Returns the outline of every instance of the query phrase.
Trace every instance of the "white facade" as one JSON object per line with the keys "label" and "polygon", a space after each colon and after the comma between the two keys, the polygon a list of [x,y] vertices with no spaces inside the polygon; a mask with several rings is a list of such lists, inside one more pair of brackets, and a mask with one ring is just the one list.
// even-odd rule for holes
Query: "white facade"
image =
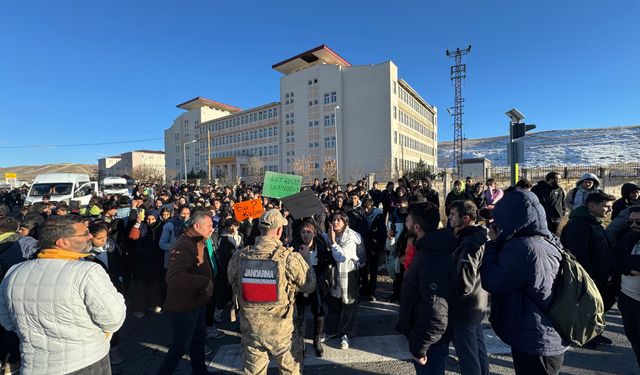
{"label": "white facade", "polygon": [[165,155],[165,173],[167,179],[184,179],[185,175],[185,159],[187,175],[192,170],[198,171],[196,163],[200,156],[195,143],[189,143],[197,140],[196,126],[209,120],[226,116],[241,109],[229,106],[203,98],[198,97],[176,106],[187,111],[178,116],[173,122],[172,126],[164,131]]}
{"label": "white facade", "polygon": [[[191,118],[196,133],[200,141],[194,155],[187,153],[187,167],[207,172],[210,167],[214,178],[226,173],[231,177],[247,175],[248,157],[255,156],[261,158],[266,170],[293,172],[293,161],[310,160],[312,169],[309,177],[322,177],[324,161],[335,160],[337,149],[339,180],[345,181],[363,177],[365,173],[390,171],[397,175],[412,170],[422,159],[428,166],[435,167],[437,158],[437,110],[431,106],[403,80],[398,78],[398,67],[390,61],[374,65],[353,66],[324,45],[274,65],[274,69],[284,74],[280,80],[280,101],[240,112],[222,113],[214,119]],[[174,169],[179,166],[177,145],[167,141],[172,135],[178,141],[178,132],[171,130],[178,125],[175,121],[173,127],[165,131],[168,176],[181,174]],[[266,118],[255,117],[264,111]]]}
{"label": "white facade", "polygon": [[164,180],[165,170],[165,154],[163,151],[143,150],[137,150],[123,153],[119,156],[114,156],[103,158],[98,160],[98,173],[99,179],[106,177],[110,177],[131,176],[135,174],[141,174],[139,168],[144,168],[144,175],[163,176],[162,180]]}

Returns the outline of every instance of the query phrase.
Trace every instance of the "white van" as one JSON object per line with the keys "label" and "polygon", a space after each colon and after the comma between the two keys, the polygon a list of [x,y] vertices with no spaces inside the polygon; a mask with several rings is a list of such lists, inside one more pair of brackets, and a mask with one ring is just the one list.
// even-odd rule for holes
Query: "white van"
{"label": "white van", "polygon": [[111,194],[111,195],[116,194],[129,196],[130,194],[126,179],[121,177],[105,177],[101,182],[101,188],[104,195]]}
{"label": "white van", "polygon": [[64,201],[68,204],[72,201],[79,201],[81,206],[86,206],[91,198],[93,194],[98,195],[98,186],[97,182],[92,182],[87,174],[63,173],[49,173],[36,176],[34,181],[25,200],[24,204],[27,205],[42,201],[43,196],[50,195],[51,201],[58,202]]}

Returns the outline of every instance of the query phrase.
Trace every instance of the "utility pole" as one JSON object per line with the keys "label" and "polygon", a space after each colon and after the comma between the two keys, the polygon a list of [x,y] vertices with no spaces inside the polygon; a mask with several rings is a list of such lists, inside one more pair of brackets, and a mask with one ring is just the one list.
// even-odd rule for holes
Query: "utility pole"
{"label": "utility pole", "polygon": [[462,56],[471,52],[471,44],[465,49],[458,48],[454,51],[445,50],[447,57],[454,58],[455,64],[450,67],[450,78],[454,84],[455,95],[454,100],[454,106],[447,109],[450,115],[454,117],[453,166],[454,173],[461,177],[462,170],[463,148],[463,115],[464,99],[462,96],[462,86],[464,78],[466,78],[466,64],[462,64]]}

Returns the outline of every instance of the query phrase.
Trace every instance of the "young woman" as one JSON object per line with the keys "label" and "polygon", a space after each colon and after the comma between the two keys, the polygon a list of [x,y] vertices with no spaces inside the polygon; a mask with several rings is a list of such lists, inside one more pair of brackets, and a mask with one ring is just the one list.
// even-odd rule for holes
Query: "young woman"
{"label": "young woman", "polygon": [[335,273],[334,284],[330,290],[327,302],[329,313],[327,320],[327,327],[332,336],[341,336],[341,349],[349,349],[349,337],[355,335],[355,322],[358,306],[359,284],[359,278],[357,248],[362,245],[362,239],[358,233],[349,228],[349,221],[347,215],[342,212],[336,212],[331,216],[329,229],[327,233],[327,240],[338,271]]}
{"label": "young woman", "polygon": [[302,254],[307,263],[313,268],[316,276],[317,284],[316,291],[310,294],[299,293],[296,297],[296,305],[298,316],[297,324],[301,336],[305,337],[305,310],[307,306],[310,306],[314,319],[314,330],[313,343],[317,357],[322,357],[323,353],[322,340],[324,324],[325,314],[323,307],[323,303],[332,280],[327,283],[327,273],[330,265],[335,266],[335,262],[329,250],[325,241],[320,235],[315,221],[311,218],[304,218],[300,224],[299,236],[297,236],[292,245],[294,250]]}

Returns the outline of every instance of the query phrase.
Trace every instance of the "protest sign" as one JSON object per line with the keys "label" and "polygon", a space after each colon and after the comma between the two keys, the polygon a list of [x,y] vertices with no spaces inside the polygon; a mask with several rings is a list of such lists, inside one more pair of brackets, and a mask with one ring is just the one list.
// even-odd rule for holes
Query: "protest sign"
{"label": "protest sign", "polygon": [[237,222],[241,222],[248,218],[259,218],[264,212],[262,204],[261,199],[256,199],[245,201],[234,204],[233,208]]}
{"label": "protest sign", "polygon": [[262,195],[267,197],[276,198],[283,198],[298,193],[302,184],[302,177],[300,176],[279,173],[268,171],[265,174]]}
{"label": "protest sign", "polygon": [[325,212],[325,207],[312,190],[306,190],[297,194],[286,197],[282,199],[284,205],[289,211],[291,215],[294,219],[299,219],[317,214],[321,214]]}

